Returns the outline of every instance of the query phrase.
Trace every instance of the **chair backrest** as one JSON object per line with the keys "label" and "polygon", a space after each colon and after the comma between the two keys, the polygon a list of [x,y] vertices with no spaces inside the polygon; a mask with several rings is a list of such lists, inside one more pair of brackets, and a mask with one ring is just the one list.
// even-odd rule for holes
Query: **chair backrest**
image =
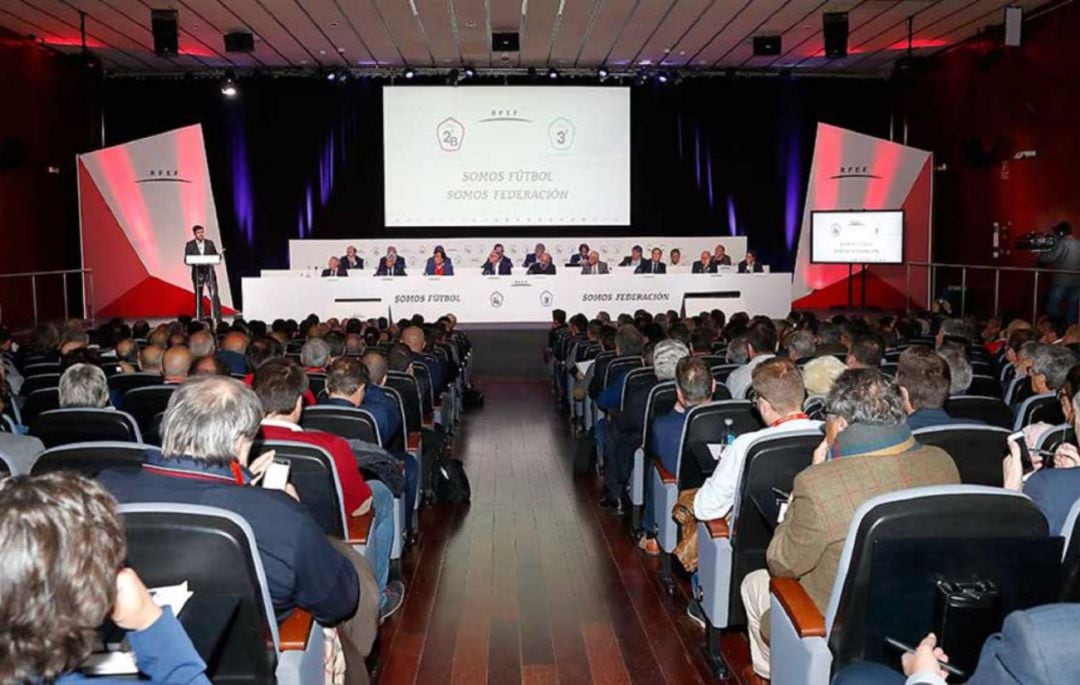
{"label": "chair backrest", "polygon": [[[844,545],[826,616],[826,629],[835,671],[855,661],[868,660],[891,664],[896,654],[888,650],[884,637],[924,635],[933,624],[938,580],[970,581],[983,580],[994,583],[1001,593],[1001,620],[1010,611],[1053,601],[1056,595],[1062,540],[1049,537],[1047,520],[1030,499],[1018,493],[978,486],[951,485],[918,488],[885,494],[863,503],[855,512]],[[1001,628],[999,620],[990,632]]]}
{"label": "chair backrest", "polygon": [[112,409],[80,408],[63,408],[43,412],[29,422],[29,433],[42,441],[46,448],[62,445],[92,441],[108,441],[142,443],[142,437],[139,427],[131,415],[125,412]]}
{"label": "chair backrest", "polygon": [[418,361],[412,363],[411,367],[419,389],[424,412],[429,413],[433,411],[434,401],[434,392],[430,372],[426,365]]}
{"label": "chair backrest", "polygon": [[369,443],[382,445],[382,438],[379,433],[378,427],[372,414],[363,408],[344,407],[325,405],[315,405],[304,409],[301,421],[301,426],[306,429],[320,430],[337,435],[346,439],[357,439]]}
{"label": "chair backrest", "polygon": [[659,382],[652,367],[641,367],[628,372],[622,391],[618,420],[620,431],[630,434],[637,434],[641,431],[650,392]]}
{"label": "chair backrest", "polygon": [[727,379],[733,371],[743,365],[740,364],[732,364],[722,364],[711,367],[714,378],[718,383],[726,383]]}
{"label": "chair backrest", "polygon": [[0,432],[12,433],[13,434],[18,432],[14,419],[5,413],[0,413]]}
{"label": "chair backrest", "polygon": [[1065,538],[1065,542],[1062,561],[1062,586],[1059,601],[1072,603],[1080,601],[1080,498],[1072,506],[1061,531]]}
{"label": "chair backrest", "polygon": [[711,368],[715,366],[721,366],[726,364],[726,357],[721,355],[709,354],[705,355],[700,355],[698,358],[705,364]]}
{"label": "chair backrest", "polygon": [[1077,439],[1073,424],[1066,423],[1062,423],[1044,432],[1038,439],[1036,447],[1038,449],[1054,452],[1062,444],[1066,442],[1076,445]]}
{"label": "chair backrest", "polygon": [[587,391],[589,396],[595,399],[605,387],[606,369],[608,365],[615,357],[615,352],[612,350],[601,350],[597,351],[593,358],[592,374]]}
{"label": "chair backrest", "polygon": [[755,439],[747,448],[733,512],[733,523],[730,540],[733,552],[729,601],[728,626],[745,624],[745,610],[742,603],[740,588],[742,580],[749,572],[766,567],[766,552],[773,535],[779,508],[776,504],[777,496],[773,488],[790,493],[796,475],[810,465],[814,449],[819,445],[823,437],[822,430],[804,430],[773,435],[765,434]]}
{"label": "chair backrest", "polygon": [[653,386],[649,393],[646,403],[642,426],[642,444],[647,455],[650,450],[650,430],[654,418],[668,413],[672,410],[677,400],[675,380],[662,381]]}
{"label": "chair backrest", "polygon": [[1029,376],[1014,377],[1010,382],[1004,395],[1004,400],[1010,407],[1018,405],[1024,400],[1034,395],[1034,391],[1031,385],[1031,380]]}
{"label": "chair backrest", "polygon": [[58,388],[61,373],[44,373],[26,377],[20,389],[20,394],[25,397],[29,397],[35,390],[46,388]]}
{"label": "chair backrest", "polygon": [[109,377],[107,381],[110,391],[118,392],[122,395],[135,388],[152,386],[161,384],[162,380],[161,376],[157,374],[147,373],[133,373],[129,374],[117,374]]}
{"label": "chair backrest", "polygon": [[404,404],[400,393],[395,389],[386,385],[381,388],[394,402],[394,406],[399,415],[400,427],[394,436],[382,436],[384,440],[388,441],[389,448],[405,451],[406,447],[406,437],[407,425]]}
{"label": "chair backrest", "polygon": [[0,453],[0,479],[9,477],[15,469],[12,459],[7,455],[1,452]]}
{"label": "chair backrest", "polygon": [[726,384],[716,381],[712,396],[712,401],[720,401],[733,399],[730,391]]}
{"label": "chair backrest", "polygon": [[1026,426],[1039,422],[1043,422],[1055,425],[1063,423],[1065,419],[1058,393],[1049,392],[1028,397],[1016,408],[1013,426],[1014,431],[1020,430]]}
{"label": "chair backrest", "polygon": [[235,603],[236,608],[216,652],[208,664],[208,675],[214,682],[235,681],[273,683],[279,645],[277,626],[266,577],[251,527],[241,516],[221,508],[172,503],[122,504],[127,540],[127,564],[133,568],[148,587],[165,586],[186,582],[194,595],[191,601]]}
{"label": "chair backrest", "polygon": [[1013,420],[1012,412],[1002,400],[996,398],[962,395],[948,398],[944,406],[945,411],[953,418],[978,420],[990,425],[1008,429],[1012,426]]}
{"label": "chair backrest", "polygon": [[314,395],[318,395],[325,388],[326,382],[326,373],[310,372],[306,372],[309,383],[309,389]]}
{"label": "chair backrest", "polygon": [[988,375],[973,375],[971,384],[969,386],[966,395],[999,398],[1003,395],[1000,383],[992,376]]}
{"label": "chair backrest", "polygon": [[706,478],[697,461],[691,452],[691,446],[695,444],[721,443],[727,428],[726,420],[730,419],[732,423],[731,427],[736,435],[761,429],[763,425],[753,403],[745,400],[727,400],[715,402],[710,402],[692,407],[688,411],[680,442],[678,472],[679,490],[700,487]]}
{"label": "chair backrest", "polygon": [[35,475],[57,471],[74,471],[90,478],[96,478],[101,471],[112,468],[137,469],[144,463],[146,452],[157,448],[145,444],[130,442],[96,441],[67,444],[49,448],[41,454],[32,466],[31,473]]}
{"label": "chair backrest", "polygon": [[24,425],[28,425],[34,418],[43,412],[60,408],[59,397],[59,390],[55,387],[43,388],[35,390],[28,395],[20,411],[21,418]]}
{"label": "chair backrest", "polygon": [[387,386],[396,390],[400,398],[404,412],[405,425],[408,431],[417,432],[422,429],[423,421],[422,404],[418,385],[413,377],[401,372],[388,372],[386,383]]}
{"label": "chair backrest", "polygon": [[60,362],[38,362],[31,364],[27,364],[23,369],[21,374],[25,377],[30,377],[43,374],[61,374]]}
{"label": "chair backrest", "polygon": [[170,399],[177,386],[173,385],[160,384],[151,386],[137,387],[127,391],[124,395],[122,402],[124,409],[133,416],[143,432],[150,432],[155,415],[166,411]]}
{"label": "chair backrest", "polygon": [[824,397],[816,396],[806,398],[803,404],[803,410],[811,419],[818,420],[824,420],[825,416],[826,401]]}
{"label": "chair backrest", "polygon": [[291,466],[289,480],[303,496],[304,505],[326,534],[339,539],[345,539],[347,530],[340,482],[335,464],[329,452],[320,446],[293,441],[279,440],[257,440],[251,450],[252,459],[270,450],[276,450],[275,459],[281,459],[289,462]]}
{"label": "chair backrest", "polygon": [[1002,460],[1008,453],[1008,446],[1006,440],[1011,431],[1000,427],[972,424],[952,424],[948,425],[924,427],[913,432],[914,437],[922,444],[936,446],[947,452],[957,466],[962,484],[1001,487],[1003,483]]}
{"label": "chair backrest", "polygon": [[620,374],[628,372],[629,370],[641,367],[643,363],[642,357],[638,356],[630,356],[628,357],[616,357],[609,362],[604,370],[604,376],[603,387],[606,387],[613,382]]}

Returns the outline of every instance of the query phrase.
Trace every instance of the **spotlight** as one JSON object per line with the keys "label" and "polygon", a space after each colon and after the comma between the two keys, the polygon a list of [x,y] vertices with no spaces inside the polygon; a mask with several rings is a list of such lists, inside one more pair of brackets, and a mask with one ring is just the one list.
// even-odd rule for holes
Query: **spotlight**
{"label": "spotlight", "polygon": [[226,97],[235,97],[238,93],[238,85],[233,72],[230,71],[226,73],[226,78],[222,81],[220,89],[222,94]]}
{"label": "spotlight", "polygon": [[656,81],[661,84],[665,84],[669,82],[670,78],[666,72],[659,72],[656,76]]}
{"label": "spotlight", "polygon": [[559,72],[556,68],[552,67],[548,69],[547,76],[549,80],[555,80],[559,78]]}
{"label": "spotlight", "polygon": [[416,75],[416,70],[410,67],[404,70],[403,75],[405,79],[412,80]]}
{"label": "spotlight", "polygon": [[329,81],[333,81],[337,80],[338,76],[337,72],[333,70],[325,72],[325,79]]}
{"label": "spotlight", "polygon": [[464,69],[464,78],[469,79],[473,78],[476,74],[474,67],[470,66],[466,66]]}
{"label": "spotlight", "polygon": [[598,78],[602,81],[606,80],[609,77],[610,73],[607,67],[603,66],[598,68],[597,73]]}

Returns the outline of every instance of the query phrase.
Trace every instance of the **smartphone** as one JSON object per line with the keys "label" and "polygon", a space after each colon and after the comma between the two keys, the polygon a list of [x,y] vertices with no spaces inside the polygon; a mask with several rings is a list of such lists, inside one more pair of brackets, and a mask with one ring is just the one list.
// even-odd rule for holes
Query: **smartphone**
{"label": "smartphone", "polygon": [[1024,473],[1032,471],[1033,467],[1028,446],[1027,445],[1023,431],[1018,431],[1011,434],[1007,437],[1007,442],[1016,442],[1020,450],[1021,462]]}
{"label": "smartphone", "polygon": [[291,465],[289,461],[282,459],[274,459],[267,469],[264,477],[262,481],[262,487],[268,489],[284,490],[289,480]]}

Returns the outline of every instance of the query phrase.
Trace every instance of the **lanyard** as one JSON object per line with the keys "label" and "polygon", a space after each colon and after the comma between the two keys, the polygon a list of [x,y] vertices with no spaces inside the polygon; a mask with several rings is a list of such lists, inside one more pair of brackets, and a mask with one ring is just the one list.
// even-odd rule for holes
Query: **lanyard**
{"label": "lanyard", "polygon": [[769,428],[778,426],[789,421],[801,419],[809,419],[809,417],[806,413],[802,412],[798,412],[784,417],[777,420],[770,424]]}

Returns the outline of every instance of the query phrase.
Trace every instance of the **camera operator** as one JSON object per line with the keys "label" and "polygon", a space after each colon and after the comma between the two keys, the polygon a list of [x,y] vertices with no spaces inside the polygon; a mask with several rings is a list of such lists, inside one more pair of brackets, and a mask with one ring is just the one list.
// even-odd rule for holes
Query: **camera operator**
{"label": "camera operator", "polygon": [[[1062,317],[1061,307],[1064,300],[1066,308],[1063,318],[1070,324],[1077,323],[1080,306],[1080,273],[1059,273],[1054,274],[1047,302],[1047,314],[1056,318]],[[1053,227],[1052,231],[1058,238],[1051,249],[1037,254],[1039,262],[1063,271],[1080,271],[1080,240],[1073,236],[1071,225],[1067,222],[1061,222]]]}

